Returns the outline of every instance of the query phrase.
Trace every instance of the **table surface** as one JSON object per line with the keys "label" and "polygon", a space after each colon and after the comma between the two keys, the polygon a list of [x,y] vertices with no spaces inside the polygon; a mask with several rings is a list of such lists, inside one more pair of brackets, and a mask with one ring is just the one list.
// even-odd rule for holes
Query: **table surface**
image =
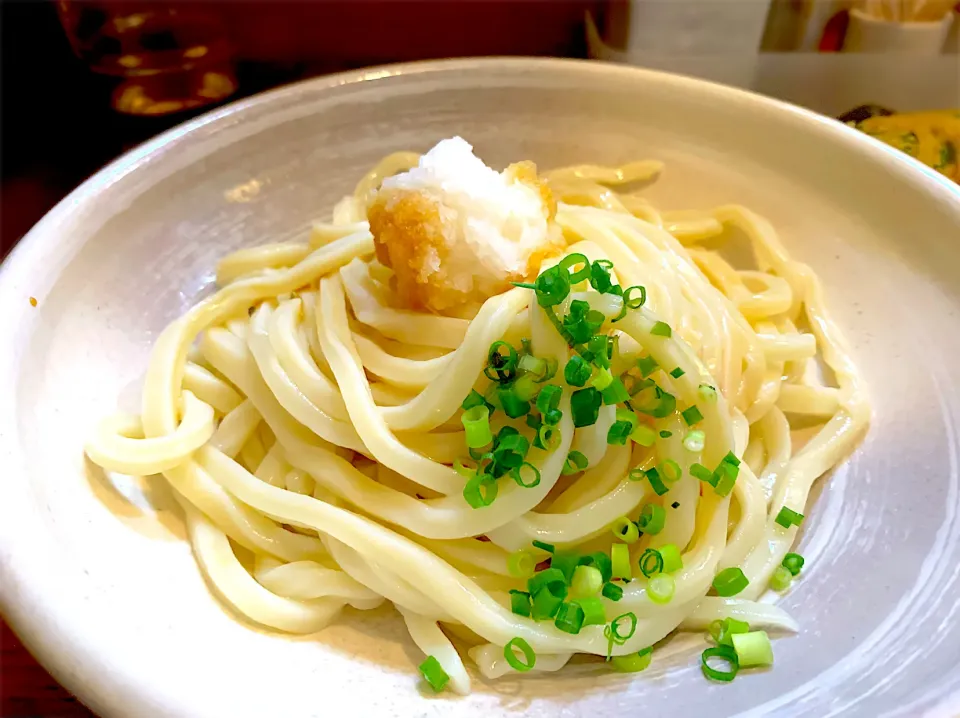
{"label": "table surface", "polygon": [[94,714],[63,688],[36,662],[5,622],[0,621],[0,688],[0,715],[4,718],[36,718],[40,716],[51,718],[91,718]]}

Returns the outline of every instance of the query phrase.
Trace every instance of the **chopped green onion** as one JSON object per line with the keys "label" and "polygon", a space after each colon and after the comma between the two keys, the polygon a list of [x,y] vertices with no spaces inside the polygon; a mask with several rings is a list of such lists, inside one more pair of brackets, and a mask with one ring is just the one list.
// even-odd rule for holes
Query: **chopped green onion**
{"label": "chopped green onion", "polygon": [[533,557],[529,552],[522,550],[518,550],[509,555],[507,561],[508,572],[512,576],[520,578],[529,578],[534,575],[536,567],[536,563]]}
{"label": "chopped green onion", "polygon": [[726,496],[731,492],[734,487],[739,471],[740,460],[732,452],[728,452],[727,454],[721,461],[714,473],[714,488],[716,493],[720,496]]}
{"label": "chopped green onion", "polygon": [[684,375],[685,371],[681,367],[677,366],[672,370],[669,373],[673,378],[678,379]]}
{"label": "chopped green onion", "polygon": [[583,389],[579,389],[572,394],[570,401],[571,410],[574,426],[578,428],[592,425],[596,423],[602,401],[601,393],[594,388],[591,387]]}
{"label": "chopped green onion", "polygon": [[518,366],[520,370],[533,374],[537,376],[542,376],[547,367],[547,361],[530,354],[525,354],[519,358]]}
{"label": "chopped green onion", "polygon": [[768,635],[763,631],[754,631],[747,633],[739,633],[732,636],[733,647],[737,655],[739,667],[762,666],[772,665],[774,660],[772,648]]}
{"label": "chopped green onion", "polygon": [[539,275],[535,283],[535,288],[538,304],[542,307],[553,307],[564,301],[570,292],[571,287],[569,272],[561,271],[557,265],[546,270]]}
{"label": "chopped green onion", "polygon": [[660,497],[670,489],[662,480],[657,469],[655,468],[651,468],[645,472],[645,475],[655,493]]}
{"label": "chopped green onion", "polygon": [[536,406],[540,413],[545,415],[550,411],[558,408],[562,393],[562,388],[554,384],[548,384],[542,387],[536,401]]}
{"label": "chopped green onion", "polygon": [[491,442],[493,438],[489,423],[489,410],[485,404],[473,406],[462,413],[461,420],[464,428],[466,444],[470,448],[482,448]]}
{"label": "chopped green onion", "polygon": [[780,566],[775,569],[772,575],[769,582],[770,587],[776,591],[783,591],[787,589],[791,583],[794,575],[785,566]]}
{"label": "chopped green onion", "polygon": [[530,411],[530,402],[522,398],[512,386],[507,388],[500,388],[497,393],[500,404],[507,416],[511,418],[518,418],[523,416]]}
{"label": "chopped green onion", "polygon": [[643,553],[639,561],[640,570],[644,577],[649,578],[663,571],[664,563],[661,552],[653,548],[647,548]]}
{"label": "chopped green onion", "polygon": [[[509,381],[516,375],[516,369],[518,365],[518,355],[516,349],[506,341],[495,341],[490,347],[488,351],[487,364],[483,372],[488,379],[502,383]],[[506,348],[507,354],[500,353],[502,348]]]}
{"label": "chopped green onion", "polygon": [[590,284],[596,291],[602,294],[609,292],[613,286],[614,286],[607,267],[613,267],[613,263],[608,260],[595,260],[590,267]]}
{"label": "chopped green onion", "polygon": [[491,459],[493,455],[491,451],[486,451],[479,449],[468,448],[468,452],[471,459],[475,461],[480,462],[485,461]]}
{"label": "chopped green onion", "polygon": [[584,387],[592,372],[592,368],[583,358],[575,353],[568,361],[564,370],[564,377],[567,384],[577,387]]}
{"label": "chopped green onion", "polygon": [[660,533],[665,526],[666,513],[662,506],[650,503],[644,506],[639,517],[638,526],[641,532],[652,535]]}
{"label": "chopped green onion", "polygon": [[558,409],[552,409],[543,414],[543,423],[547,425],[553,426],[557,425],[562,417],[562,412]]}
{"label": "chopped green onion", "polygon": [[[623,644],[633,636],[637,628],[638,623],[637,616],[632,611],[613,618],[608,627],[613,641],[619,645]],[[621,623],[625,620],[630,625],[624,634],[621,630]]]}
{"label": "chopped green onion", "polygon": [[794,511],[786,507],[782,507],[776,517],[774,522],[785,528],[789,528],[794,525],[800,526],[804,518],[803,514]]}
{"label": "chopped green onion", "polygon": [[576,568],[579,564],[580,554],[569,551],[554,552],[549,568],[561,571],[563,575],[565,582],[569,584],[572,580]]}
{"label": "chopped green onion", "polygon": [[511,589],[509,593],[511,597],[511,610],[514,614],[526,617],[531,617],[531,598],[529,593]]}
{"label": "chopped green onion", "polygon": [[537,382],[542,383],[551,379],[555,376],[558,370],[558,360],[555,358],[549,358],[545,360],[546,365],[542,374],[538,377]]}
{"label": "chopped green onion", "polygon": [[417,667],[425,680],[436,693],[442,691],[449,681],[450,677],[445,671],[435,656],[430,655]]}
{"label": "chopped green onion", "polygon": [[[722,682],[731,682],[735,677],[739,669],[739,665],[736,651],[730,646],[723,645],[707,648],[701,655],[701,664],[702,670],[705,676],[710,679]],[[726,662],[729,667],[726,671],[715,669],[708,664],[708,660],[717,658]]]}
{"label": "chopped green onion", "polygon": [[724,624],[727,619],[716,619],[709,624],[707,628],[708,633],[716,644],[720,644],[724,629]]}
{"label": "chopped green onion", "polygon": [[613,423],[607,431],[606,442],[611,445],[625,445],[627,440],[631,435],[633,431],[633,426],[630,422],[617,420]]}
{"label": "chopped green onion", "polygon": [[604,597],[612,601],[618,601],[622,599],[623,593],[622,587],[608,582],[602,587],[601,593]]}
{"label": "chopped green onion", "polygon": [[716,482],[716,478],[713,473],[706,467],[698,463],[693,463],[689,469],[690,474],[697,479],[713,486]]}
{"label": "chopped green onion", "polygon": [[[498,433],[494,443],[493,455],[499,461],[506,461],[510,467],[519,465],[529,450],[529,441],[515,429],[509,426],[504,426]],[[503,455],[509,453],[517,455],[509,459],[504,459]]]}
{"label": "chopped green onion", "polygon": [[647,595],[654,603],[663,604],[667,603],[674,597],[676,586],[675,579],[670,575],[661,573],[649,579],[647,587]]}
{"label": "chopped green onion", "polygon": [[637,410],[643,413],[649,414],[658,409],[661,403],[661,399],[658,393],[658,388],[653,380],[646,380],[650,383],[645,388],[634,397],[632,404],[636,406]]}
{"label": "chopped green onion", "polygon": [[[643,405],[637,410],[657,418],[664,418],[671,414],[676,408],[676,397],[660,388],[658,385],[652,388],[652,394],[647,395]],[[641,393],[647,393],[650,390],[645,390]]]}
{"label": "chopped green onion", "polygon": [[701,430],[690,430],[683,439],[683,445],[686,450],[697,453],[703,450],[705,443],[705,433]]}
{"label": "chopped green onion", "polygon": [[[536,655],[534,651],[528,643],[523,638],[515,637],[504,646],[504,656],[511,668],[519,672],[524,672],[528,671],[534,667],[536,662]],[[516,655],[516,650],[519,650],[523,656],[523,661]]]}
{"label": "chopped green onion", "polygon": [[672,337],[672,331],[670,326],[664,322],[660,321],[656,321],[650,331],[653,336]]}
{"label": "chopped green onion", "polygon": [[498,461],[506,463],[507,467],[519,466],[529,449],[529,441],[516,429],[511,426],[503,426],[495,437],[493,450],[489,453]]}
{"label": "chopped green onion", "polygon": [[701,384],[698,389],[698,393],[703,400],[709,402],[715,402],[717,399],[717,392],[715,388],[705,384]]}
{"label": "chopped green onion", "polygon": [[533,399],[537,394],[540,388],[538,384],[532,375],[526,374],[517,379],[513,384],[513,391],[520,400],[527,401]]}
{"label": "chopped green onion", "polygon": [[543,449],[549,451],[554,451],[559,447],[561,440],[561,436],[558,430],[554,427],[544,425],[539,428],[537,437]]}
{"label": "chopped green onion", "polygon": [[792,576],[797,576],[800,572],[804,565],[805,560],[800,554],[790,552],[786,554],[781,565],[789,571]]}
{"label": "chopped green onion", "polygon": [[501,384],[495,381],[490,383],[483,395],[487,406],[490,407],[495,407],[490,409],[491,416],[497,408],[500,408],[498,393]]}
{"label": "chopped green onion", "polygon": [[675,544],[666,544],[660,547],[659,551],[663,561],[663,573],[672,574],[684,567],[679,547]]}
{"label": "chopped green onion", "polygon": [[569,311],[563,319],[561,324],[562,328],[575,343],[579,344],[588,342],[600,328],[606,319],[601,312],[591,309],[589,303],[583,300],[573,300],[570,304]]}
{"label": "chopped green onion", "polygon": [[611,343],[611,337],[604,335],[595,335],[588,340],[587,349],[592,358],[593,364],[598,367],[609,369],[610,365]]}
{"label": "chopped green onion", "polygon": [[614,405],[620,403],[630,401],[630,396],[625,387],[619,378],[612,378],[610,383],[606,387],[601,389],[603,401],[604,405]]}
{"label": "chopped green onion", "polygon": [[632,579],[632,572],[630,563],[629,546],[625,544],[615,544],[611,546],[610,552],[612,571],[612,577],[620,579]]}
{"label": "chopped green onion", "polygon": [[646,447],[652,446],[656,439],[656,434],[654,430],[648,426],[643,424],[638,424],[630,435],[630,438],[639,445]]}
{"label": "chopped green onion", "polygon": [[735,634],[741,634],[746,633],[750,630],[749,623],[729,617],[721,620],[715,620],[709,625],[708,630],[714,641],[719,645],[732,646],[732,636]]}
{"label": "chopped green onion", "polygon": [[623,408],[617,408],[615,415],[617,421],[624,421],[629,422],[631,426],[635,426],[639,424],[639,421],[637,417],[631,410]]}
{"label": "chopped green onion", "polygon": [[463,489],[463,497],[472,508],[476,509],[488,506],[496,499],[498,492],[498,485],[496,480],[486,475],[477,474],[468,480]]}
{"label": "chopped green onion", "polygon": [[616,323],[624,318],[627,314],[628,308],[625,302],[621,302],[621,307],[619,311],[616,316],[611,319],[611,323]]}
{"label": "chopped green onion", "polygon": [[592,596],[599,592],[603,584],[603,578],[599,569],[594,566],[588,565],[577,565],[574,571],[571,583],[571,594],[576,597],[587,597]]}
{"label": "chopped green onion", "polygon": [[571,285],[577,284],[590,278],[591,274],[591,265],[589,260],[583,253],[574,253],[564,257],[557,265],[562,270],[568,270],[579,264],[583,265],[579,270],[569,273],[569,280]]}
{"label": "chopped green onion", "polygon": [[606,623],[606,617],[605,608],[602,600],[594,596],[581,598],[576,601],[580,606],[584,614],[583,626],[596,625],[602,625]]}
{"label": "chopped green onion", "polygon": [[537,573],[529,579],[527,583],[528,591],[534,596],[542,587],[550,585],[554,587],[559,591],[566,590],[566,578],[561,570],[551,566],[551,567]]}
{"label": "chopped green onion", "polygon": [[672,484],[679,480],[682,476],[682,470],[679,464],[675,460],[667,458],[659,464],[658,469],[663,481],[667,484]]}
{"label": "chopped green onion", "polygon": [[587,555],[581,556],[580,561],[580,565],[595,566],[601,573],[602,580],[606,582],[610,580],[612,576],[612,564],[609,555],[603,552],[598,551]]}
{"label": "chopped green onion", "polygon": [[733,596],[741,592],[749,583],[747,578],[739,567],[730,567],[719,572],[713,580],[712,584],[718,596],[725,597]]}
{"label": "chopped green onion", "polygon": [[[540,484],[541,476],[539,469],[525,460],[519,467],[512,468],[510,472],[511,477],[519,485],[524,488],[533,488]],[[526,473],[529,478],[525,482],[523,478],[523,469],[527,469]]]}
{"label": "chopped green onion", "polygon": [[737,480],[737,476],[731,476],[725,473],[725,475],[717,477],[717,482],[712,489],[717,493],[717,496],[729,496]]}
{"label": "chopped green onion", "polygon": [[[644,305],[646,301],[647,295],[645,287],[641,285],[633,285],[624,290],[623,297],[624,305],[630,309],[636,309]],[[639,293],[639,297],[634,298],[631,296],[634,292]]]}
{"label": "chopped green onion", "polygon": [[551,554],[555,552],[555,546],[549,543],[543,542],[537,540],[533,540],[532,545],[536,548],[543,550]]}
{"label": "chopped green onion", "polygon": [[[614,355],[619,353],[619,349],[620,335],[613,335],[608,337],[606,359],[610,362],[612,362]],[[608,362],[607,366],[611,366]]]}
{"label": "chopped green onion", "polygon": [[737,467],[742,463],[732,451],[728,451],[728,452],[721,461],[721,463],[728,464]]}
{"label": "chopped green onion", "polygon": [[569,452],[563,468],[561,472],[564,475],[570,475],[586,469],[588,461],[585,455],[578,451],[574,450],[574,451]]}
{"label": "chopped green onion", "polygon": [[652,374],[655,370],[659,368],[659,365],[655,359],[651,356],[647,356],[636,359],[636,364],[642,375],[645,378]]}
{"label": "chopped green onion", "polygon": [[557,629],[566,633],[575,635],[579,633],[584,623],[584,611],[578,603],[574,602],[565,602],[560,607],[555,619],[555,625]]}
{"label": "chopped green onion", "polygon": [[669,438],[672,436],[672,431],[666,430],[662,430],[659,432],[659,436],[664,439]]}
{"label": "chopped green onion", "polygon": [[644,379],[632,374],[624,372],[620,377],[621,382],[623,383],[630,397],[634,396],[644,389],[653,386],[655,382],[651,379]]}
{"label": "chopped green onion", "polygon": [[457,473],[465,478],[469,479],[477,473],[478,467],[469,465],[459,458],[457,458],[454,462],[453,468]]}
{"label": "chopped green onion", "polygon": [[639,538],[639,530],[634,522],[625,516],[622,516],[614,521],[611,527],[611,531],[616,537],[621,539],[624,543],[629,544],[635,543]]}
{"label": "chopped green onion", "polygon": [[625,673],[631,673],[640,672],[646,669],[650,665],[652,657],[652,647],[648,647],[634,654],[613,657],[611,662],[614,670]]}
{"label": "chopped green onion", "polygon": [[495,408],[485,400],[484,396],[474,389],[472,389],[462,403],[461,408],[465,411],[477,406],[486,406],[491,415]]}
{"label": "chopped green onion", "polygon": [[682,417],[688,426],[692,426],[702,421],[704,417],[696,405],[692,405],[680,413]]}
{"label": "chopped green onion", "polygon": [[[608,368],[600,368],[597,373],[593,376],[589,382],[591,386],[600,391],[604,390],[611,385],[614,379]],[[629,400],[629,395],[626,396]]]}
{"label": "chopped green onion", "polygon": [[562,588],[552,585],[545,586],[533,595],[531,617],[536,620],[541,620],[555,617],[563,604],[563,600],[566,595],[566,589],[565,584]]}

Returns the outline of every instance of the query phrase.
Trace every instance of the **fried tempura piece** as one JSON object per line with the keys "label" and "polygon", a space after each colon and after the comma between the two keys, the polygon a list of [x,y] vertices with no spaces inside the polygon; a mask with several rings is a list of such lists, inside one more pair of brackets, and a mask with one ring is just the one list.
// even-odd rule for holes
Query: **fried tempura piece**
{"label": "fried tempura piece", "polygon": [[406,306],[449,314],[508,289],[511,282],[534,278],[543,259],[562,250],[563,235],[552,221],[557,207],[547,186],[539,180],[533,162],[520,162],[497,174],[473,154],[471,146],[458,136],[441,142],[421,158],[417,167],[385,180],[367,212],[379,262],[393,268],[397,293]]}

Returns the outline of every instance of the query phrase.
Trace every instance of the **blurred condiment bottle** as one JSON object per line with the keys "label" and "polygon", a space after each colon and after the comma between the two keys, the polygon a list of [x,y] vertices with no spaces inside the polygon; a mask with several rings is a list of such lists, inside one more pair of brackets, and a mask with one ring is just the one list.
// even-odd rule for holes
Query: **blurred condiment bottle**
{"label": "blurred condiment bottle", "polygon": [[239,88],[233,61],[239,64],[244,94],[305,76],[396,61],[483,55],[541,55],[582,56],[584,10],[595,5],[597,0],[375,0],[60,0],[59,14],[75,51],[94,71],[122,78],[112,100],[120,112],[155,115],[189,109],[223,100]]}
{"label": "blurred condiment bottle", "polygon": [[740,86],[750,86],[754,76],[769,5],[769,0],[624,0],[609,0],[598,8],[598,12],[587,16],[587,37],[591,55],[597,59],[620,62],[704,77],[712,80]]}
{"label": "blurred condiment bottle", "polygon": [[238,86],[233,69],[232,47],[225,27],[215,5],[192,2],[145,2],[60,0],[57,4],[59,16],[74,51],[95,72],[121,78],[112,95],[112,105],[119,112],[136,115],[164,115],[219,102],[234,93]]}

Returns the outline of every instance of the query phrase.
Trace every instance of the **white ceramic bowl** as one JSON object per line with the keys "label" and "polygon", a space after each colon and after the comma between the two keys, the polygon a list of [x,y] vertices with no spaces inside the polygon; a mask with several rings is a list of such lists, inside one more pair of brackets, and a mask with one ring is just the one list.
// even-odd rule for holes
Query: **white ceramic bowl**
{"label": "white ceramic bowl", "polygon": [[[526,711],[531,715],[670,715],[885,716],[956,715],[960,710],[960,574],[957,430],[960,376],[960,190],[919,164],[833,121],[753,95],[676,76],[595,64],[531,60],[483,60],[400,66],[317,79],[234,104],[167,133],[113,163],[68,197],[30,233],[1,267],[0,298],[5,318],[0,355],[0,597],[4,614],[27,645],[64,685],[104,716],[491,716]],[[703,207],[729,201],[744,202],[772,219],[792,251],[817,269],[874,396],[875,420],[864,445],[823,485],[801,543],[809,567],[783,603],[803,624],[801,635],[776,641],[776,668],[723,685],[709,684],[699,672],[697,651],[665,651],[647,672],[633,678],[573,667],[558,675],[483,683],[467,698],[425,697],[417,692],[416,653],[391,609],[344,621],[312,638],[290,638],[242,623],[211,596],[192,558],[179,517],[160,481],[148,479],[111,484],[82,457],[82,442],[96,419],[118,408],[134,411],[149,348],[160,329],[210,288],[215,258],[237,247],[301,235],[382,155],[401,148],[421,149],[459,132],[492,164],[530,157],[545,166],[656,157],[669,165],[651,198],[668,208]]]}

